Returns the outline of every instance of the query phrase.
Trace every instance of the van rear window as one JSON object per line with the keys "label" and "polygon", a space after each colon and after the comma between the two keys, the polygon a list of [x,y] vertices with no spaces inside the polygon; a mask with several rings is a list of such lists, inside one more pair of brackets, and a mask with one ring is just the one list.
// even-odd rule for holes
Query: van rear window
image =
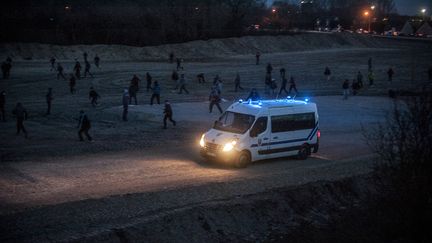
{"label": "van rear window", "polygon": [[284,115],[276,116],[272,116],[271,119],[272,133],[286,132],[291,131],[299,130],[312,129],[315,127],[315,113],[311,112],[312,113],[304,113]]}

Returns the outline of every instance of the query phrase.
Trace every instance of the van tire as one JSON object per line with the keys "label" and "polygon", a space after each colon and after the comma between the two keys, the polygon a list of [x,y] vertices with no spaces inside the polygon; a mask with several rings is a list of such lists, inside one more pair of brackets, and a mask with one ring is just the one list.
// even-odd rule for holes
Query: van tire
{"label": "van tire", "polygon": [[243,151],[237,156],[235,164],[236,169],[237,168],[243,168],[247,167],[250,163],[251,162],[251,158],[250,154],[246,151]]}
{"label": "van tire", "polygon": [[305,145],[302,145],[298,152],[298,159],[303,160],[307,159],[308,157],[311,153],[311,152],[310,148],[308,144],[303,144]]}

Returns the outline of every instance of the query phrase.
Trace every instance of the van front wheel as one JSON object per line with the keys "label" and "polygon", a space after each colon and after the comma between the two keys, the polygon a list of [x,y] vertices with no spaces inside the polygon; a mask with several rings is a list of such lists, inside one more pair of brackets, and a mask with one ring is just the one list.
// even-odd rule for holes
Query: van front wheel
{"label": "van front wheel", "polygon": [[298,152],[298,157],[300,160],[304,160],[307,159],[307,158],[310,154],[310,149],[308,145],[306,144],[304,144],[300,149]]}
{"label": "van front wheel", "polygon": [[251,159],[249,153],[245,151],[242,151],[238,156],[236,160],[235,167],[239,168],[243,168],[247,167],[247,166],[251,161]]}

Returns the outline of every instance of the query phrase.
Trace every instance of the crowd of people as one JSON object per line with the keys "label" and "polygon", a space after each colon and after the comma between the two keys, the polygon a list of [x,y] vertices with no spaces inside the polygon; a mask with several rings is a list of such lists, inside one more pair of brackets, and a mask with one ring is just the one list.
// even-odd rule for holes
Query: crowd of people
{"label": "crowd of people", "polygon": [[[273,98],[292,96],[290,97],[296,97],[299,93],[294,75],[290,75],[287,79],[287,71],[284,66],[279,69],[279,74],[280,86],[278,90],[278,81],[273,76],[273,67],[270,62],[265,66],[264,85],[265,96]],[[69,79],[66,78],[63,65],[53,57],[49,60],[50,64],[50,70],[57,72],[57,79],[61,79],[68,80],[70,93],[75,94],[77,80],[89,77],[95,77],[91,71],[92,66],[88,59],[88,54],[83,52],[84,70],[82,75],[82,67],[80,62],[77,58],[72,69],[74,72],[69,74]],[[179,94],[189,94],[187,87],[187,80],[184,71],[184,59],[180,58],[175,58],[174,53],[170,51],[169,56],[169,63],[175,63],[176,67],[171,74],[171,79],[175,87],[172,92]],[[138,105],[137,95],[140,90],[141,79],[135,73],[130,81],[129,87],[123,90],[122,101],[123,111],[122,116],[122,120],[128,122],[128,107],[133,104]],[[211,85],[209,95],[209,112],[211,114],[215,105],[221,114],[223,111],[221,106],[223,91],[223,81],[220,76],[216,74]],[[351,95],[357,95],[365,87],[363,73],[359,70],[351,83],[347,77],[342,82],[343,99],[346,100]],[[146,86],[146,92],[151,92],[149,103],[151,105],[161,103],[161,86],[159,82],[153,78],[149,71],[145,73]],[[78,121],[78,136],[80,141],[84,141],[83,133],[90,142],[92,138],[89,134],[91,124],[89,116],[82,110],[80,110]],[[24,126],[24,122],[27,118],[27,111],[21,103],[17,103],[13,112],[17,121],[17,135],[22,131],[27,138],[28,134]],[[164,105],[163,129],[167,129],[167,121],[170,121],[176,127],[176,123],[173,119],[173,110],[169,101],[166,99]],[[367,62],[368,67],[367,74],[367,79],[369,87],[373,87],[375,78],[373,68],[372,58],[369,58]],[[9,79],[12,66],[12,60],[9,56],[2,64],[3,79]],[[101,97],[94,87],[89,87],[89,100],[92,107],[98,106],[98,101]],[[1,120],[6,122],[6,113],[5,109],[6,97],[6,91],[0,92],[0,104]],[[52,88],[48,88],[46,96],[47,110],[45,114],[49,116],[51,112],[52,103],[54,99]],[[234,93],[245,90],[241,83],[241,77],[238,71],[233,78],[234,88]],[[262,99],[256,87],[252,87],[250,92],[246,99],[254,101]],[[332,70],[327,66],[324,70],[324,80],[328,82],[332,81]],[[197,84],[206,84],[206,74],[201,72],[196,75]],[[387,71],[388,82],[393,82],[393,78],[396,74],[394,68],[390,67]],[[93,61],[95,67],[100,68],[100,59],[98,55],[95,55]],[[261,52],[257,52],[255,56],[256,58],[256,65],[260,65]],[[429,81],[432,81],[432,65],[428,70],[428,75]]]}

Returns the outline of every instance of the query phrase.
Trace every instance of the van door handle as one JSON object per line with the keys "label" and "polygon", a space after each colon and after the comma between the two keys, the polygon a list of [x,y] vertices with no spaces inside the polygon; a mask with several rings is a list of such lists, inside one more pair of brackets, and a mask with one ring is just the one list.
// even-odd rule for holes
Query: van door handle
{"label": "van door handle", "polygon": [[278,139],[277,135],[276,137],[273,137],[273,139]]}
{"label": "van door handle", "polygon": [[268,140],[268,138],[263,138],[263,140]]}

